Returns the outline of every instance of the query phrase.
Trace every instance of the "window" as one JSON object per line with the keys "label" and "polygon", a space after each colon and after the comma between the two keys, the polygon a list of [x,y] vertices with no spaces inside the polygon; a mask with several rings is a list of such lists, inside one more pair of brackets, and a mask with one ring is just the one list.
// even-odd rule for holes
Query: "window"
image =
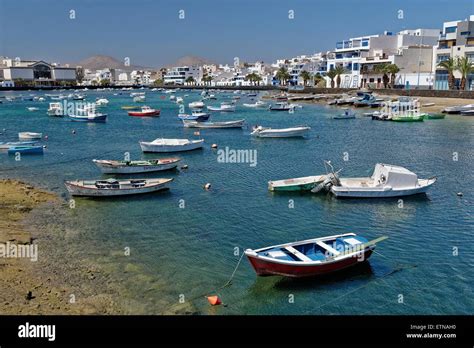
{"label": "window", "polygon": [[362,45],[363,47],[367,47],[369,44],[369,40],[368,39],[364,39],[363,41],[362,39]]}
{"label": "window", "polygon": [[445,34],[451,33],[455,33],[457,29],[457,27],[455,26],[451,27],[447,27],[445,30]]}
{"label": "window", "polygon": [[441,63],[440,62],[448,60],[450,57],[450,55],[438,55],[437,58],[437,63]]}
{"label": "window", "polygon": [[353,69],[351,70],[355,71],[358,71],[359,69],[359,63],[354,63],[353,65]]}
{"label": "window", "polygon": [[465,32],[461,32],[460,35],[465,36],[470,35],[470,31],[463,31]]}

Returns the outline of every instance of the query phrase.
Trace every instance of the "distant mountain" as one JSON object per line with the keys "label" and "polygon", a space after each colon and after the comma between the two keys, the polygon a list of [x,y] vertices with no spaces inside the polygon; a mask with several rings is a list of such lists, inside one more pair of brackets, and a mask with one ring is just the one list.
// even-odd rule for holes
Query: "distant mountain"
{"label": "distant mountain", "polygon": [[131,64],[128,66],[125,65],[125,61],[120,61],[115,58],[109,56],[101,55],[95,55],[97,56],[92,56],[81,61],[74,65],[81,66],[85,69],[95,70],[108,68],[115,69],[121,69],[129,71],[133,70],[137,70],[152,69],[152,68],[140,66]]}
{"label": "distant mountain", "polygon": [[178,60],[173,63],[166,66],[167,68],[171,67],[180,66],[188,66],[197,65],[201,66],[207,64],[216,64],[216,63],[208,59],[200,57],[194,56],[185,56],[178,59]]}

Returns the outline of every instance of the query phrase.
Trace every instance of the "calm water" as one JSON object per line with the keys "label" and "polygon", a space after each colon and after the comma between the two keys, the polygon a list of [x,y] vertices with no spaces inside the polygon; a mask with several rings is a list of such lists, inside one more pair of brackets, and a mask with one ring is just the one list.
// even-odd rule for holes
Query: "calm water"
{"label": "calm water", "polygon": [[[472,200],[472,180],[474,149],[474,118],[456,116],[410,124],[373,121],[363,117],[353,120],[334,120],[330,118],[341,110],[317,105],[308,105],[292,114],[246,109],[240,105],[248,100],[242,98],[235,113],[213,115],[214,120],[246,119],[248,124],[281,127],[306,124],[313,128],[308,139],[252,139],[248,130],[206,130],[200,132],[206,143],[205,150],[179,154],[189,169],[150,175],[175,178],[169,192],[136,197],[107,200],[76,199],[76,208],[70,210],[59,224],[76,232],[64,241],[64,246],[109,267],[112,278],[120,280],[129,291],[123,294],[131,313],[160,313],[174,306],[182,293],[192,303],[198,312],[213,314],[449,314],[474,312],[474,262]],[[0,154],[1,176],[23,179],[68,197],[62,181],[69,179],[102,177],[91,160],[95,158],[121,158],[128,151],[134,159],[160,157],[142,154],[138,142],[159,137],[196,138],[193,130],[184,129],[176,116],[178,107],[158,92],[147,92],[147,104],[162,109],[161,118],[130,118],[119,106],[132,104],[129,92],[89,92],[89,100],[102,95],[110,100],[107,124],[81,124],[46,116],[47,102],[17,101],[0,103],[0,130],[5,129],[0,141],[15,140],[19,131],[43,132],[49,136],[44,156],[24,157],[19,163],[6,154]],[[218,292],[228,307],[210,307],[200,295],[219,287],[228,280],[239,259],[234,253],[235,248],[244,249],[345,232],[357,232],[371,239],[385,234],[391,238],[380,244],[368,264],[345,273],[321,279],[297,281],[273,277],[259,279],[244,258],[235,275],[233,285]],[[348,176],[368,176],[377,162],[401,165],[416,172],[422,178],[437,176],[438,181],[428,195],[404,199],[402,209],[397,199],[375,200],[337,200],[327,195],[273,194],[267,191],[267,180],[324,174],[323,159],[329,159]],[[245,164],[218,163],[216,150],[209,148],[214,143],[234,149],[257,149],[258,163],[255,168]],[[198,100],[198,92],[183,92],[176,95],[190,94],[184,102]],[[131,248],[131,257],[119,256],[126,245]],[[209,101],[207,105],[217,105],[226,95],[218,93],[219,101]],[[26,111],[27,106],[39,106],[39,112]],[[203,184],[212,183],[211,191],[202,190]],[[17,96],[21,93],[5,92],[1,95]],[[453,162],[453,152],[458,152],[459,160]],[[404,296],[404,304],[397,303],[400,294]],[[459,255],[453,256],[453,247],[458,247]],[[178,207],[184,199],[185,209]]]}

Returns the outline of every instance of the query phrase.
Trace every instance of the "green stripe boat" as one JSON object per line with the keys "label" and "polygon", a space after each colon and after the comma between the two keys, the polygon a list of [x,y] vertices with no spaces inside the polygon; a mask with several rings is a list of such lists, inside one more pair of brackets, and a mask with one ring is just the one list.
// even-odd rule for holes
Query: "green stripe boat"
{"label": "green stripe boat", "polygon": [[274,181],[268,181],[268,187],[269,191],[310,191],[324,181],[327,177],[327,175],[320,175],[316,176],[312,176],[296,178],[287,179]]}

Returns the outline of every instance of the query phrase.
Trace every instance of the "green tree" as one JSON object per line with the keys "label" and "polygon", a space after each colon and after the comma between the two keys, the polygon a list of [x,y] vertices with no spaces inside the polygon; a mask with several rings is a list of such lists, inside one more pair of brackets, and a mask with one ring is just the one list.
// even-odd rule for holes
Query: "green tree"
{"label": "green tree", "polygon": [[100,80],[99,84],[102,86],[109,86],[110,84],[110,79],[103,79],[101,80]]}
{"label": "green tree", "polygon": [[81,67],[76,67],[76,80],[79,84],[83,82],[85,76],[84,69]]}
{"label": "green tree", "polygon": [[184,81],[189,84],[194,84],[196,82],[194,78],[195,77],[190,76]]}
{"label": "green tree", "polygon": [[454,89],[455,80],[454,73],[457,69],[457,61],[453,58],[452,57],[448,59],[440,62],[439,62],[437,66],[448,71],[448,83],[449,89]]}
{"label": "green tree", "polygon": [[326,75],[330,80],[331,88],[334,88],[335,84],[334,80],[338,75],[335,69],[332,69],[328,71]]}
{"label": "green tree", "polygon": [[456,65],[456,69],[461,73],[461,78],[460,89],[463,90],[465,89],[466,85],[467,78],[469,74],[474,73],[474,66],[466,56],[457,59]]}
{"label": "green tree", "polygon": [[341,75],[346,73],[346,69],[342,66],[337,66],[334,70],[336,74],[337,78],[336,80],[337,88],[340,88],[341,84]]}
{"label": "green tree", "polygon": [[307,85],[307,81],[308,81],[311,79],[311,75],[308,71],[304,70],[302,71],[301,72],[299,76],[303,79],[303,83],[305,87]]}
{"label": "green tree", "polygon": [[286,85],[286,84],[290,77],[290,75],[285,67],[281,67],[277,72],[275,76],[280,82],[281,85]]}

